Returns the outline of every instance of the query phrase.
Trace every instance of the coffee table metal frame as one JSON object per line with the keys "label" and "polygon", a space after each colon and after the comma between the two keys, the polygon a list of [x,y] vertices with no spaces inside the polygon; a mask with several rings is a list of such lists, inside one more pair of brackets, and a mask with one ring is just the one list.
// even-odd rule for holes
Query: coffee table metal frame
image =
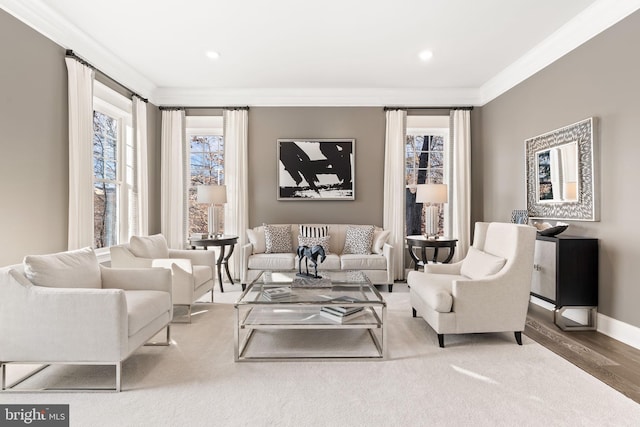
{"label": "coffee table metal frame", "polygon": [[[280,300],[270,301],[264,297],[263,290],[270,288],[290,286],[296,272],[277,272],[263,271],[244,291],[234,305],[235,311],[234,340],[234,361],[257,361],[342,360],[381,360],[386,358],[386,303],[377,289],[371,283],[364,273],[351,271],[322,271],[322,275],[331,279],[332,288],[292,288],[292,296]],[[311,329],[341,330],[348,329],[366,329],[376,351],[376,355],[332,356],[297,355],[285,356],[251,356],[246,353],[256,330],[277,330]],[[319,315],[321,307],[332,305],[347,307],[364,307],[368,312],[345,323],[339,323]],[[332,301],[333,298],[344,295],[355,296],[361,301],[357,302]],[[348,281],[348,273],[354,273],[362,279],[357,282]],[[277,275],[279,279],[272,279],[273,275]]]}

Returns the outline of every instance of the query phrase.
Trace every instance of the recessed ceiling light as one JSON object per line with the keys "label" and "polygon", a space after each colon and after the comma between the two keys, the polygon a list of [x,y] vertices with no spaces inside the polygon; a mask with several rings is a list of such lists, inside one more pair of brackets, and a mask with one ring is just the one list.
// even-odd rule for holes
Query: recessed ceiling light
{"label": "recessed ceiling light", "polygon": [[220,55],[218,52],[212,51],[208,51],[207,53],[206,51],[206,56],[209,58],[213,60],[217,59],[221,56]]}
{"label": "recessed ceiling light", "polygon": [[418,55],[420,59],[421,60],[425,62],[430,60],[433,56],[433,52],[429,50],[425,50],[421,52]]}

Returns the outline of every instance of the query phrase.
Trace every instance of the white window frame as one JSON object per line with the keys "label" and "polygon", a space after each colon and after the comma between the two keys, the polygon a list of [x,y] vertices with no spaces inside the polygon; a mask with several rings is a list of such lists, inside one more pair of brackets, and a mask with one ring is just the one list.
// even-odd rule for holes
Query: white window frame
{"label": "white window frame", "polygon": [[[118,243],[126,243],[133,232],[130,226],[130,217],[129,212],[130,208],[129,197],[133,189],[135,176],[135,154],[133,140],[132,101],[98,81],[94,81],[94,89],[93,110],[109,116],[118,121],[117,161],[117,177],[115,181],[108,181],[117,184],[118,210]],[[104,250],[109,250],[105,246]]]}
{"label": "white window frame", "polygon": [[193,136],[220,136],[224,139],[224,125],[223,116],[185,116],[185,154],[186,152],[185,167],[186,172],[184,185],[185,199],[186,203],[184,208],[185,228],[188,234],[190,218],[189,217],[189,204],[188,199],[191,186],[191,180],[190,141]]}
{"label": "white window frame", "polygon": [[[444,204],[443,209],[444,225],[443,230],[444,236],[452,236],[452,209],[450,208],[452,200],[452,187],[450,184],[452,181],[452,156],[450,134],[450,119],[449,115],[438,115],[436,116],[407,116],[406,134],[414,136],[423,136],[427,135],[440,136],[444,137],[443,158],[443,184],[447,184],[448,196],[449,202]],[[406,185],[409,187],[417,185],[414,183]],[[406,223],[404,228],[406,229]]]}

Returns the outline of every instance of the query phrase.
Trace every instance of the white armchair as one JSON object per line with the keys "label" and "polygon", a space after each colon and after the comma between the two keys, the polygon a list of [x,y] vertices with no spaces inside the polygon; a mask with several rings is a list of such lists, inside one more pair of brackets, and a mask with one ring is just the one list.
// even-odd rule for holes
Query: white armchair
{"label": "white armchair", "polygon": [[111,268],[138,268],[161,267],[172,271],[172,292],[174,305],[187,307],[187,321],[191,322],[191,311],[193,303],[208,292],[211,291],[211,302],[213,302],[213,292],[216,263],[215,252],[211,251],[179,250],[169,249],[165,238],[160,234],[150,236],[132,236],[129,244],[118,245],[110,247],[111,261]]}
{"label": "white armchair", "polygon": [[[10,385],[6,384],[7,367],[12,364],[71,364],[114,365],[116,377],[114,391],[121,390],[121,365],[140,345],[169,345],[172,314],[170,273],[164,269],[129,269],[117,270],[100,266],[92,249],[87,249],[26,257],[23,264],[0,268],[0,362],[2,391],[10,390],[25,379]],[[146,343],[165,327],[166,343]]]}
{"label": "white armchair", "polygon": [[437,333],[440,348],[444,346],[444,334],[495,332],[513,331],[518,345],[522,344],[521,333],[524,329],[528,308],[536,230],[531,226],[503,223],[479,223],[475,225],[474,242],[464,260],[454,264],[426,264],[424,272],[413,271],[406,277],[410,290],[410,299],[414,317],[419,314]]}

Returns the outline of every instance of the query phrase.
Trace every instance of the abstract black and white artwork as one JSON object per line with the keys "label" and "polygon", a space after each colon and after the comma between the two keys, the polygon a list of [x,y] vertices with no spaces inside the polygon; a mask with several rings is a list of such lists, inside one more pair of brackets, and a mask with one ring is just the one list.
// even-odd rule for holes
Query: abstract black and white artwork
{"label": "abstract black and white artwork", "polygon": [[355,200],[355,166],[355,139],[278,139],[278,200]]}

